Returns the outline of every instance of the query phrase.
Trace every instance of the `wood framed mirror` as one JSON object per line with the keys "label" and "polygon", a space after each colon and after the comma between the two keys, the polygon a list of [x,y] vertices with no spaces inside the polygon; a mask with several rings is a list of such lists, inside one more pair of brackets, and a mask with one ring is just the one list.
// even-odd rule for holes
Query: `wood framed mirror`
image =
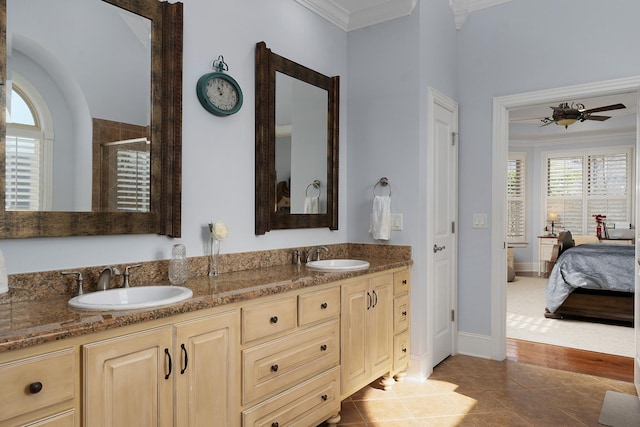
{"label": "wood framed mirror", "polygon": [[[105,24],[111,18],[118,26],[116,32],[125,33],[135,41],[127,44],[143,50],[131,52],[128,58],[122,57],[123,47],[106,45],[112,38],[104,35],[99,38],[100,44],[91,51],[84,49],[87,63],[100,61],[103,70],[81,70],[75,64],[71,73],[69,59],[56,52],[49,41],[35,39],[20,19],[19,9],[24,9],[25,3],[19,0],[0,0],[0,53],[4,59],[0,64],[0,74],[3,86],[0,92],[0,101],[5,107],[0,114],[0,152],[5,159],[0,164],[0,238],[13,238],[127,234],[160,234],[176,237],[181,235],[182,37],[183,21],[183,4],[151,0],[52,0],[40,2],[40,6],[49,9],[48,22],[65,25],[51,16],[70,17],[74,20],[70,26],[83,34],[68,34],[76,39],[66,43],[80,50],[80,39],[88,37],[91,23]],[[40,183],[48,188],[51,195],[34,197],[49,200],[29,208],[17,203],[13,184],[15,173],[12,157],[15,152],[17,114],[12,114],[15,98],[22,98],[21,85],[34,87],[33,93],[42,93],[45,104],[56,104],[48,94],[57,89],[69,110],[76,108],[78,98],[85,101],[86,114],[69,114],[68,126],[57,126],[42,132],[42,141],[51,142],[54,147],[42,149],[56,150],[70,138],[82,143],[67,149],[64,155],[54,152],[51,166],[45,163],[42,170],[57,168],[61,159],[63,169],[79,168],[87,172],[65,180],[55,171],[40,178]],[[144,158],[135,174],[144,176],[138,185],[141,202],[117,204],[106,200],[115,196],[96,195],[96,189],[111,187],[113,183],[101,182],[106,173],[98,169],[114,162],[103,159],[106,151],[98,148],[99,143],[105,146],[124,144],[128,156]],[[111,99],[96,95],[98,87],[106,83],[109,74],[122,76],[111,90],[118,93]],[[126,85],[147,90],[134,101],[127,97],[131,91]],[[133,71],[133,63],[144,62],[144,73],[140,76]],[[60,205],[59,199],[71,194],[74,202]],[[143,117],[141,125],[130,116],[136,114]],[[105,136],[115,129],[121,132],[116,136]],[[27,67],[19,69],[19,60],[28,63]],[[58,117],[63,114],[55,110],[50,116]],[[124,194],[124,198],[131,196],[131,187]],[[143,107],[131,108],[138,100]],[[79,152],[88,152],[88,157],[80,157]],[[66,31],[56,31],[56,37],[60,36]],[[82,15],[91,12],[99,15]]]}
{"label": "wood framed mirror", "polygon": [[255,171],[256,175],[255,192],[255,235],[261,235],[275,229],[318,228],[327,227],[332,230],[338,229],[339,82],[339,76],[329,77],[274,53],[262,41],[256,44],[256,110]]}

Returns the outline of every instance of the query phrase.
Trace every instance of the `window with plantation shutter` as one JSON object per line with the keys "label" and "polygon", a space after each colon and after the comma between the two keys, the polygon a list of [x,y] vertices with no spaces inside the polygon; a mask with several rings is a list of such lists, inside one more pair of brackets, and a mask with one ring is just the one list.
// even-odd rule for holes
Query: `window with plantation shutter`
{"label": "window with plantation shutter", "polygon": [[150,209],[150,156],[149,152],[143,151],[120,149],[117,153],[117,207],[118,211],[148,212]]}
{"label": "window with plantation shutter", "polygon": [[[593,217],[597,214],[607,215],[606,222],[631,222],[632,212],[632,197],[629,190],[632,186],[633,170],[631,163],[632,151],[630,147],[593,150],[571,154],[546,154],[546,195],[545,220],[551,212],[558,215],[558,223],[575,235],[595,235],[596,223]],[[549,225],[548,221],[544,224]]]}
{"label": "window with plantation shutter", "polygon": [[13,76],[22,82],[20,86],[14,81],[11,86],[10,99],[7,99],[8,107],[6,111],[5,156],[5,209],[9,211],[35,211],[50,210],[52,206],[52,179],[51,174],[53,134],[48,118],[48,111],[46,104],[37,91],[21,78]]}
{"label": "window with plantation shutter", "polygon": [[526,153],[509,153],[507,177],[507,237],[509,243],[526,243],[526,211],[525,207],[526,195],[525,191],[526,171]]}

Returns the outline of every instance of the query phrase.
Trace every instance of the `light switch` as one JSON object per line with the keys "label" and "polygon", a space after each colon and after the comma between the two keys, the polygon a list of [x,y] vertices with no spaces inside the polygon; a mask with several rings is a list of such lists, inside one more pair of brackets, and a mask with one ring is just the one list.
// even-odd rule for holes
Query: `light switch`
{"label": "light switch", "polygon": [[473,214],[473,228],[488,228],[488,214]]}
{"label": "light switch", "polygon": [[391,217],[391,230],[394,231],[399,231],[403,230],[403,214],[392,214]]}

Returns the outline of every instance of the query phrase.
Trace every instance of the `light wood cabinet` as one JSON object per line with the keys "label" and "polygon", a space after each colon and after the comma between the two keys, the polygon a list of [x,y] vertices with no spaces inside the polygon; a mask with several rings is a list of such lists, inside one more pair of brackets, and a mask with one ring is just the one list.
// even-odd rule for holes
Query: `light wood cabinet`
{"label": "light wood cabinet", "polygon": [[341,296],[342,306],[341,335],[341,396],[346,397],[383,375],[391,372],[393,360],[393,341],[394,335],[393,304],[394,282],[392,273],[343,285]]}
{"label": "light wood cabinet", "polygon": [[238,335],[239,323],[237,311],[231,311],[92,343],[84,346],[85,378],[85,425],[110,427],[129,425],[142,426],[237,426],[241,423],[239,413]]}
{"label": "light wood cabinet", "polygon": [[230,311],[176,324],[175,328],[176,342],[175,353],[178,360],[174,373],[176,381],[176,426],[185,427],[231,427],[240,425],[239,391],[240,371],[238,360],[239,348],[238,344],[239,328],[238,311]]}
{"label": "light wood cabinet", "polygon": [[242,412],[243,426],[314,426],[338,414],[340,409],[340,389],[339,385],[340,369],[340,291],[338,285],[317,291],[303,291],[284,298],[275,298],[242,307],[242,335],[245,345],[242,351]]}
{"label": "light wood cabinet", "polygon": [[392,373],[397,381],[405,376],[409,364],[410,356],[410,336],[409,332],[410,314],[410,273],[408,269],[394,273],[394,327],[393,364]]}
{"label": "light wood cabinet", "polygon": [[85,425],[94,427],[143,426],[164,426],[169,427],[173,425],[173,375],[175,371],[172,341],[172,328],[168,326],[84,345],[84,384],[85,394],[84,411]]}
{"label": "light wood cabinet", "polygon": [[79,373],[76,364],[76,352],[74,347],[18,359],[0,365],[0,425],[41,426],[74,426],[76,415],[74,407],[74,400],[76,396],[76,385]]}

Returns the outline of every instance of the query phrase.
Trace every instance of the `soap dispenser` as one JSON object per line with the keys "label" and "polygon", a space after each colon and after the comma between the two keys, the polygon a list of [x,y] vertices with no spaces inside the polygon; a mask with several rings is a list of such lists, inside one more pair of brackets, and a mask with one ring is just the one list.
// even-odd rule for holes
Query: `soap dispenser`
{"label": "soap dispenser", "polygon": [[169,273],[169,281],[175,285],[184,284],[188,278],[188,261],[186,257],[186,247],[182,244],[175,244],[172,249],[172,256],[169,262],[168,275]]}

